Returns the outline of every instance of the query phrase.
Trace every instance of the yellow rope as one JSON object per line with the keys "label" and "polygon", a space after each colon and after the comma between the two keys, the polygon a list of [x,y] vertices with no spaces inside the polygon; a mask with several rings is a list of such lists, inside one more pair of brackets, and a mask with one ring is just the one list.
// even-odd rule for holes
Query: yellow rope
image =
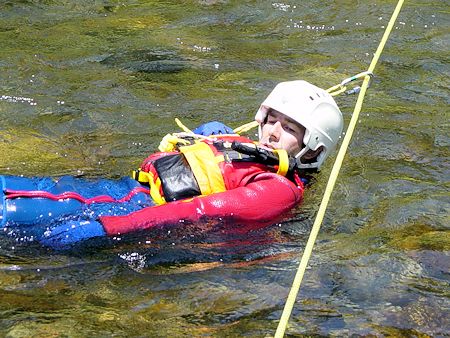
{"label": "yellow rope", "polygon": [[[312,252],[327,206],[345,156],[346,152],[359,117],[363,102],[370,79],[370,75],[365,75],[363,83],[355,107],[351,120],[334,164],[326,187],[325,192],[314,223],[296,274],[275,334],[275,338],[279,338],[283,337],[285,331],[299,290],[302,279]],[[368,69],[368,73],[372,73],[376,65],[392,29],[403,4],[404,0],[399,0],[397,5],[386,29],[376,52]]]}

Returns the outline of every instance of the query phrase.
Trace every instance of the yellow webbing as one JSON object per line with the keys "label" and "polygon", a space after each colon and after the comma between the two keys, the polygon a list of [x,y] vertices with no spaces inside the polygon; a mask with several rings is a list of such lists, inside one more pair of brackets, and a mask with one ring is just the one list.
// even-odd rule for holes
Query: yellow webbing
{"label": "yellow webbing", "polygon": [[162,152],[168,152],[176,150],[177,145],[180,144],[185,145],[189,145],[191,142],[182,138],[181,138],[174,134],[168,134],[163,137],[158,147],[158,150]]}
{"label": "yellow webbing", "polygon": [[252,129],[258,126],[259,124],[258,122],[254,121],[252,121],[234,129],[234,131],[236,134],[240,134],[247,131]]}
{"label": "yellow webbing", "polygon": [[148,183],[149,185],[150,190],[150,194],[155,203],[159,205],[166,203],[165,199],[164,198],[160,193],[161,182],[159,178],[158,177],[155,181],[154,179],[154,175],[151,173],[146,172],[139,170],[134,170],[136,171],[132,171],[132,175],[133,179],[134,179],[141,183]]}
{"label": "yellow webbing", "polygon": [[[275,334],[275,338],[280,338],[284,335],[300,286],[305,271],[313,249],[314,244],[321,226],[329,200],[335,184],[353,133],[359,118],[359,114],[362,108],[362,104],[370,81],[370,76],[366,75],[362,84],[360,92],[346,133],[334,164],[316,217],[308,240],[290,291],[284,307],[282,315]],[[381,54],[403,4],[404,0],[399,0],[382,38],[372,61],[368,69],[368,73],[372,73]]]}
{"label": "yellow webbing", "polygon": [[203,142],[199,142],[189,146],[184,146],[179,148],[180,152],[185,156],[196,179],[202,195],[206,195],[226,191],[225,185],[221,171],[218,165],[218,161],[223,161],[223,156],[216,157],[209,145]]}
{"label": "yellow webbing", "polygon": [[289,169],[289,158],[286,150],[282,149],[277,149],[273,151],[278,155],[279,161],[279,167],[277,173],[285,177]]}
{"label": "yellow webbing", "polygon": [[183,130],[183,131],[187,133],[192,133],[190,134],[194,133],[188,128],[177,118],[175,118],[175,121],[179,128]]}
{"label": "yellow webbing", "polygon": [[[161,151],[170,151],[174,149],[170,147],[170,142],[168,141],[173,141],[176,136],[173,134],[167,134],[163,139],[160,144],[159,149]],[[233,130],[235,134],[240,134],[248,131],[256,127],[258,127],[259,123],[255,121],[250,122],[238,127]],[[177,118],[174,119],[179,128],[184,132],[194,137],[198,137],[205,138],[205,135],[199,135],[195,134]],[[235,135],[233,134],[221,134],[224,135]],[[218,136],[216,135],[209,135],[212,136]],[[170,150],[164,150],[168,148]]]}

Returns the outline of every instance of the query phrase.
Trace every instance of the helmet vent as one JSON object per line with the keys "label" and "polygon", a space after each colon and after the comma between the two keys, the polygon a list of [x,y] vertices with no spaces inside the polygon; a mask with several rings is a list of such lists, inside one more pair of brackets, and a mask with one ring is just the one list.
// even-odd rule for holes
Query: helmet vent
{"label": "helmet vent", "polygon": [[313,101],[315,99],[311,96],[308,97]]}

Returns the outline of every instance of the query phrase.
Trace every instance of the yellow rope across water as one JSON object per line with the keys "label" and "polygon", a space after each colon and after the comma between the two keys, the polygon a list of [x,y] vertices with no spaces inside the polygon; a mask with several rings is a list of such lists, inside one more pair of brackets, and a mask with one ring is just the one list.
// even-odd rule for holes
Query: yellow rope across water
{"label": "yellow rope across water", "polygon": [[304,273],[311,255],[328,203],[339,173],[349,144],[359,117],[363,102],[370,80],[371,76],[381,54],[403,4],[404,0],[399,0],[375,54],[364,78],[354,110],[354,111],[334,164],[316,217],[308,240],[296,274],[281,317],[275,334],[275,338],[279,338],[283,337],[303,278]]}

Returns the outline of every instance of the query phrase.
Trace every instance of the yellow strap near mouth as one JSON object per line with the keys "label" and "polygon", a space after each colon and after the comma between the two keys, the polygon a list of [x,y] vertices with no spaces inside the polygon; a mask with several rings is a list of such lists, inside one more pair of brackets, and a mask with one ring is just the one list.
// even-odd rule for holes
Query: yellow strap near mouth
{"label": "yellow strap near mouth", "polygon": [[273,151],[278,155],[279,161],[279,167],[277,173],[285,177],[289,169],[289,158],[287,153],[286,150],[282,149],[277,149]]}

